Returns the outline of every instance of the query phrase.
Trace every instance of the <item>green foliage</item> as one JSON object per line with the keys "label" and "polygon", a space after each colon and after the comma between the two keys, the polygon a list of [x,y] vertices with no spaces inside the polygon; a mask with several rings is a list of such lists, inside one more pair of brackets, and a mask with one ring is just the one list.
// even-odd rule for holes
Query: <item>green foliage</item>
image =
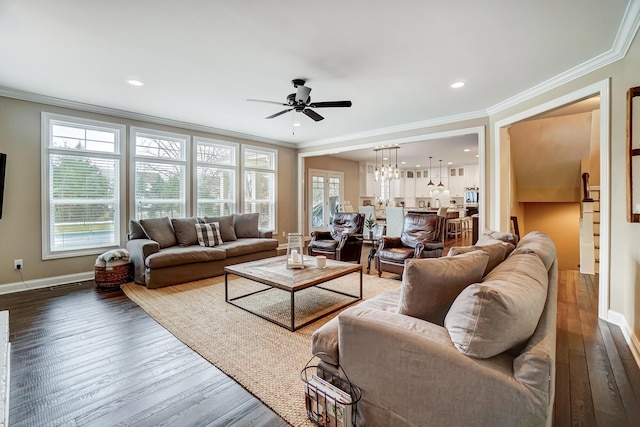
{"label": "green foliage", "polygon": [[370,230],[374,228],[376,224],[375,218],[371,215],[365,221],[365,226]]}

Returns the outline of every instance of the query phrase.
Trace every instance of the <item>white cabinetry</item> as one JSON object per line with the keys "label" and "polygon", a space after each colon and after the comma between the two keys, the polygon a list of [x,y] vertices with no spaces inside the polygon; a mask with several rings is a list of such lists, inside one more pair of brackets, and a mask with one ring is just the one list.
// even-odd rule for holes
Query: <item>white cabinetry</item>
{"label": "white cabinetry", "polygon": [[429,181],[429,169],[424,169],[416,171],[415,192],[416,197],[430,197],[430,190],[426,189]]}
{"label": "white cabinetry", "polygon": [[473,165],[465,165],[464,187],[480,187],[479,176],[479,167],[478,163]]}
{"label": "white cabinetry", "polygon": [[401,198],[405,197],[405,189],[406,171],[404,170],[400,170],[400,172],[399,179],[393,179],[393,190],[392,196],[395,198]]}
{"label": "white cabinetry", "polygon": [[360,197],[370,197],[379,196],[380,188],[376,186],[375,175],[375,164],[362,162],[359,164],[360,178]]}
{"label": "white cabinetry", "polygon": [[404,196],[406,198],[414,198],[416,193],[416,180],[415,178],[416,174],[416,170],[407,170],[405,177],[405,189]]}
{"label": "white cabinetry", "polygon": [[454,167],[453,166],[448,168],[449,176],[448,175],[449,185],[449,191],[451,197],[464,197],[464,192],[466,173],[466,168],[462,166]]}

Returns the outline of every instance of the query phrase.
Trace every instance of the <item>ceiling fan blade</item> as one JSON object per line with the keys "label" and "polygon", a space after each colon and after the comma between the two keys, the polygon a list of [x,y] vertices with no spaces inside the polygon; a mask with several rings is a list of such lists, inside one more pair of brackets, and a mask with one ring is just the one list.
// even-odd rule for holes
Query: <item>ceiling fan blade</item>
{"label": "ceiling fan blade", "polygon": [[271,119],[281,115],[290,111],[294,109],[290,108],[285,110],[284,110],[267,117],[264,119]]}
{"label": "ceiling fan blade", "polygon": [[330,101],[328,102],[317,102],[311,103],[310,102],[309,107],[317,108],[338,107],[351,107],[353,102],[349,101]]}
{"label": "ceiling fan blade", "polygon": [[271,101],[255,99],[247,99],[247,101],[252,102],[258,102],[274,104],[278,105],[287,106],[290,104],[279,102]]}
{"label": "ceiling fan blade", "polygon": [[306,86],[302,85],[298,86],[297,85],[297,90],[296,94],[295,101],[298,102],[306,103],[309,99],[309,95],[312,89]]}
{"label": "ceiling fan blade", "polygon": [[314,111],[308,108],[305,108],[302,112],[309,117],[315,121],[320,121],[324,119],[325,118]]}

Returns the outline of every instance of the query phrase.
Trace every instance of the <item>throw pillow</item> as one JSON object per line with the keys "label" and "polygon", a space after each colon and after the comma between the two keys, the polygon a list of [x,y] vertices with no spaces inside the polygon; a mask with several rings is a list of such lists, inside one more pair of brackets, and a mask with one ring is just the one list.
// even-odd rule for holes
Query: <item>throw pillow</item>
{"label": "throw pillow", "polygon": [[198,244],[198,240],[196,232],[194,225],[199,222],[197,218],[193,217],[189,218],[172,219],[171,222],[174,229],[176,238],[179,246],[184,247],[190,246]]}
{"label": "throw pillow", "polygon": [[516,235],[511,233],[504,233],[488,229],[485,229],[480,237],[479,235],[478,241],[476,245],[484,244],[485,241],[491,242],[491,240],[498,240],[509,243],[515,246],[518,242],[518,239]]}
{"label": "throw pillow", "polygon": [[414,259],[406,260],[403,277],[398,313],[422,319],[442,326],[445,317],[451,305],[462,290],[473,283],[480,281],[489,259],[489,255],[485,251],[478,250],[473,252],[450,257]]}
{"label": "throw pillow", "polygon": [[535,331],[546,302],[548,282],[548,272],[540,259],[535,253],[512,255],[489,274],[484,282],[474,284],[463,290],[455,300],[445,318],[444,324],[456,348],[465,355],[478,358],[490,358],[526,342]]}
{"label": "throw pillow", "polygon": [[145,232],[144,230],[138,221],[131,219],[129,222],[129,234],[128,236],[129,240],[140,239],[148,239],[148,237]]}
{"label": "throw pillow", "polygon": [[483,278],[485,276],[505,259],[507,254],[507,249],[502,243],[496,243],[496,244],[481,246],[457,246],[451,247],[448,253],[448,256],[453,256],[478,250],[486,251],[489,256],[488,262],[483,274]]}
{"label": "throw pillow", "polygon": [[141,219],[140,224],[144,230],[149,239],[156,241],[159,245],[161,249],[177,245],[177,240],[169,218],[167,217],[161,217],[163,218]]}
{"label": "throw pillow", "polygon": [[217,223],[196,223],[195,228],[197,235],[197,239],[200,246],[213,247],[221,244],[223,241],[220,235],[219,224]]}
{"label": "throw pillow", "polygon": [[237,237],[234,228],[232,215],[226,215],[228,216],[208,217],[209,216],[204,217],[204,222],[208,223],[212,223],[216,222],[220,224],[219,225],[221,236],[224,242],[235,241],[237,240]]}
{"label": "throw pillow", "polygon": [[235,231],[237,238],[259,238],[260,234],[258,228],[259,213],[247,213],[245,214],[233,214],[233,223]]}

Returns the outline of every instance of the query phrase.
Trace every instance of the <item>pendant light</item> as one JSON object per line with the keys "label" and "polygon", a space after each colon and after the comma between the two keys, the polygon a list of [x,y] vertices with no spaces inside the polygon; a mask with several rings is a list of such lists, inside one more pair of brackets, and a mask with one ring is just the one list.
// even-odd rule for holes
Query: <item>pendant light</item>
{"label": "pendant light", "polygon": [[438,185],[438,186],[440,189],[444,189],[445,186],[443,184],[441,180],[441,166],[442,160],[439,160],[440,164],[439,171],[440,177],[440,181]]}
{"label": "pendant light", "polygon": [[374,178],[376,182],[379,181],[380,175],[380,171],[378,167],[378,150],[374,150],[376,155],[376,161],[375,165]]}
{"label": "pendant light", "polygon": [[395,166],[394,177],[395,179],[399,179],[399,170],[398,166],[397,157],[398,147],[396,147],[395,152]]}
{"label": "pendant light", "polygon": [[432,157],[430,155],[429,160],[429,181],[427,185],[427,189],[431,190],[432,189],[436,186],[435,185],[432,181],[431,178],[432,174],[431,161]]}

